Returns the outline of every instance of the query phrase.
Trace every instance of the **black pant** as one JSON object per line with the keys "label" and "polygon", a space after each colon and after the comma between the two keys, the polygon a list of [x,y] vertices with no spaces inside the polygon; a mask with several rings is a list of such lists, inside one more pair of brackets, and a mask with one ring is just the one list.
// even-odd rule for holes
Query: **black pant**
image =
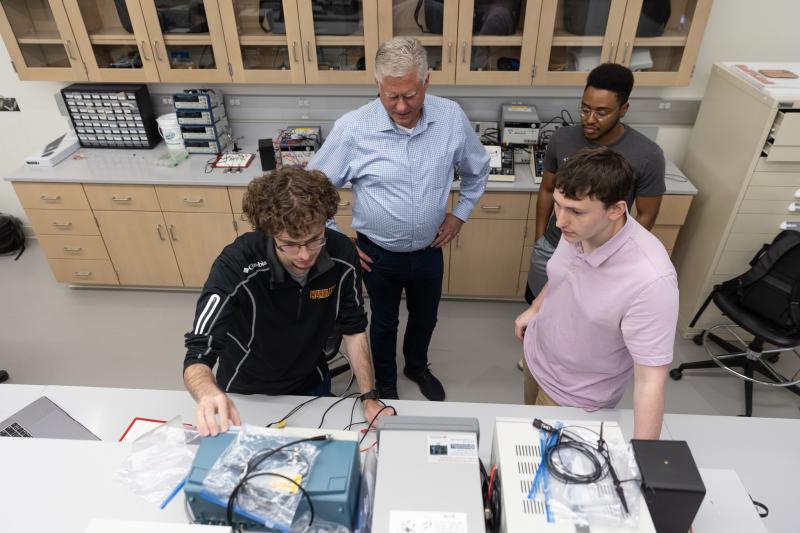
{"label": "black pant", "polygon": [[399,307],[402,293],[405,288],[408,319],[403,345],[406,372],[411,375],[421,374],[428,366],[427,352],[437,320],[438,306],[441,296],[443,269],[443,256],[441,248],[431,248],[409,253],[398,253],[385,250],[359,234],[358,247],[373,259],[370,272],[364,272],[364,280],[370,300],[370,338],[377,388],[396,387],[397,377],[396,355],[397,335],[399,320]]}

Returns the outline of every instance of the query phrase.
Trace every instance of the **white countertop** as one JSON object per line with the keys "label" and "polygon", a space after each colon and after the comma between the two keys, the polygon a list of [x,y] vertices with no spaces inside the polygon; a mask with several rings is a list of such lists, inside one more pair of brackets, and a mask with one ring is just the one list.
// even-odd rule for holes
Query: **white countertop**
{"label": "white countertop", "polygon": [[[70,157],[54,167],[21,166],[4,178],[8,181],[82,183],[176,185],[185,186],[245,186],[249,181],[263,173],[255,144],[245,142],[242,147],[245,152],[257,154],[249,167],[240,173],[224,173],[222,169],[214,169],[209,173],[205,172],[207,163],[215,157],[209,154],[194,154],[175,167],[157,166],[156,161],[167,153],[166,146],[163,142],[153,149],[100,149],[82,148]],[[488,182],[486,191],[533,192],[539,191],[539,185],[534,183],[528,164],[516,164],[516,180],[512,182]],[[666,194],[695,195],[697,190],[672,161],[667,160]],[[453,185],[453,190],[458,190],[459,184],[457,180]]]}

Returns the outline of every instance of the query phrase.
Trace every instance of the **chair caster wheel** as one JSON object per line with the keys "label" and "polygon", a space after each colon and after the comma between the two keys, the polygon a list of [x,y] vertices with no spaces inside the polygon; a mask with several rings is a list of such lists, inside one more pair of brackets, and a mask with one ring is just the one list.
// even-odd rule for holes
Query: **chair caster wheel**
{"label": "chair caster wheel", "polygon": [[702,346],[703,342],[703,334],[702,333],[695,335],[692,339],[692,340],[696,345],[701,346]]}
{"label": "chair caster wheel", "polygon": [[673,380],[677,381],[681,379],[682,377],[682,371],[679,369],[673,369],[669,371],[669,375]]}

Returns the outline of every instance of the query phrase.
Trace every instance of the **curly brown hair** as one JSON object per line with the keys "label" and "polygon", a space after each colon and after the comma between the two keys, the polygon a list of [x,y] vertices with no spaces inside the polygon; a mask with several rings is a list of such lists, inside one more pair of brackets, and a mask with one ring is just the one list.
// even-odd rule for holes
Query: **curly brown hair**
{"label": "curly brown hair", "polygon": [[308,234],[334,216],[337,211],[339,199],[337,190],[322,172],[314,170],[310,171],[297,167],[286,167],[270,172],[254,179],[249,184],[242,202],[243,212],[254,227],[273,237],[285,230],[293,238],[298,238]]}

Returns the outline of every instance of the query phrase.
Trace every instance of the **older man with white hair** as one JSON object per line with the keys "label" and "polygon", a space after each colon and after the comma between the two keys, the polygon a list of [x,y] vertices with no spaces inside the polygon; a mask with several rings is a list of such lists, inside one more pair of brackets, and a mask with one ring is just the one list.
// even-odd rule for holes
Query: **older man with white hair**
{"label": "older man with white hair", "polygon": [[[358,232],[356,242],[370,300],[370,337],[378,392],[381,398],[398,399],[396,353],[400,299],[405,289],[408,318],[403,347],[405,361],[404,374],[418,385],[426,399],[441,401],[446,397],[443,385],[429,370],[428,349],[436,323],[443,278],[443,247],[456,236],[484,191],[489,170],[489,158],[461,108],[453,101],[426,94],[429,82],[428,64],[425,50],[417,38],[397,37],[380,45],[375,60],[375,75],[379,94],[377,99],[341,117],[308,168],[323,171],[337,188],[351,183],[354,199],[352,227]],[[460,176],[460,194],[451,214],[446,211],[455,168]]]}

